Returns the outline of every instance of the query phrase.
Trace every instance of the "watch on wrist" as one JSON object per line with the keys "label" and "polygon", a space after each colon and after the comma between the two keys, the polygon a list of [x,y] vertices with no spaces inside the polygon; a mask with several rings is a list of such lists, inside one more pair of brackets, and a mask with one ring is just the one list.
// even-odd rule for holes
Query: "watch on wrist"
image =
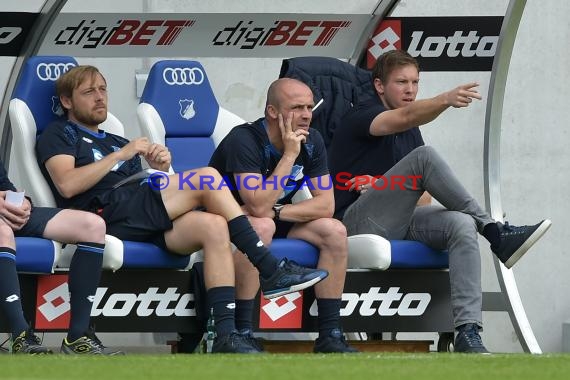
{"label": "watch on wrist", "polygon": [[272,208],[275,214],[273,219],[277,221],[278,220],[280,220],[280,213],[284,206],[283,204],[274,204]]}

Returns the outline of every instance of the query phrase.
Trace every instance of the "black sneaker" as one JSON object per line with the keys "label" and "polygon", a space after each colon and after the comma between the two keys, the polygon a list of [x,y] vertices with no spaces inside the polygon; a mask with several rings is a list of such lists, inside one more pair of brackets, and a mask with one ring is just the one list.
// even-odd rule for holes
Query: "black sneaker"
{"label": "black sneaker", "polygon": [[265,351],[261,339],[255,338],[251,329],[243,329],[243,330],[239,330],[239,334],[253,347],[259,352],[261,353],[265,353]]}
{"label": "black sneaker", "polygon": [[13,341],[11,345],[11,353],[16,354],[29,354],[33,355],[46,354],[52,354],[51,350],[41,345],[41,339],[35,335],[32,329],[29,329],[24,331],[17,337]]}
{"label": "black sneaker", "polygon": [[529,226],[517,226],[509,225],[508,221],[504,224],[497,222],[499,232],[500,242],[498,246],[491,246],[491,249],[495,254],[507,268],[511,268],[542,236],[551,226],[551,221],[547,219],[535,225]]}
{"label": "black sneaker", "polygon": [[320,337],[316,339],[313,351],[316,353],[356,353],[360,351],[350,346],[347,342],[340,329],[335,329],[331,331],[329,336],[324,337]]}
{"label": "black sneaker", "polygon": [[261,288],[263,292],[264,298],[269,299],[277,297],[307,288],[326,278],[329,274],[326,270],[306,268],[299,265],[293,261],[283,258],[279,263],[277,269],[269,278],[265,279],[260,276],[260,280]]}
{"label": "black sneaker", "polygon": [[217,336],[214,340],[212,348],[212,353],[236,353],[253,354],[257,354],[261,352],[256,348],[242,335],[236,331],[234,331],[229,334],[222,336]]}
{"label": "black sneaker", "polygon": [[102,343],[92,330],[89,330],[85,335],[72,342],[68,342],[67,337],[63,340],[61,347],[61,353],[73,355],[75,354],[98,355],[124,355],[124,352],[118,350],[114,350],[104,346]]}
{"label": "black sneaker", "polygon": [[482,342],[481,336],[479,334],[479,329],[480,329],[478,325],[469,323],[470,324],[465,324],[459,327],[457,335],[455,339],[454,348],[454,352],[465,353],[470,353],[491,354],[485,347]]}

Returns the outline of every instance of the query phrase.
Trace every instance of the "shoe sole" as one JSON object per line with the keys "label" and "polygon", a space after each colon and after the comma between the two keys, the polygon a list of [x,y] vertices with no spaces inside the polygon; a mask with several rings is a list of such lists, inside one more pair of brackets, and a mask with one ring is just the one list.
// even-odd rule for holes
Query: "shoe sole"
{"label": "shoe sole", "polygon": [[86,352],[76,352],[70,349],[66,349],[60,348],[60,353],[64,355],[79,355],[83,356],[88,355],[93,355],[114,356],[118,356],[125,355],[125,353],[121,351],[109,353],[99,352],[90,352],[92,351]]}
{"label": "shoe sole", "polygon": [[252,355],[259,354],[264,354],[267,352],[254,350],[240,351],[231,351],[227,350],[229,351],[213,351],[210,353],[215,354],[249,354],[247,355],[254,354]]}
{"label": "shoe sole", "polygon": [[492,355],[492,353],[487,351],[483,352],[474,350],[475,351],[454,351],[454,353],[461,354],[468,354],[473,355],[471,354],[488,355]]}
{"label": "shoe sole", "polygon": [[13,354],[22,355],[29,355],[33,356],[44,355],[50,355],[54,353],[50,350],[47,351],[41,352],[21,352],[15,353]]}
{"label": "shoe sole", "polygon": [[325,279],[328,275],[328,273],[324,276],[320,276],[313,279],[309,281],[299,284],[293,286],[289,288],[276,290],[269,293],[263,293],[264,299],[271,299],[308,288]]}
{"label": "shoe sole", "polygon": [[550,220],[546,219],[540,225],[531,235],[504,264],[507,269],[512,268],[525,253],[539,240],[550,227],[552,223]]}

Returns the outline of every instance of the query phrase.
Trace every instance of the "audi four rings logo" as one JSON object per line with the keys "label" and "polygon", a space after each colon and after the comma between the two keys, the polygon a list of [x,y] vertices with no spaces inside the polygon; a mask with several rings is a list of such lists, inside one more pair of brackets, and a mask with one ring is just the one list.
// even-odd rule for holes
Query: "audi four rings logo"
{"label": "audi four rings logo", "polygon": [[166,84],[171,85],[199,85],[203,83],[205,75],[201,69],[197,67],[192,68],[168,68],[164,69],[163,74],[163,78]]}
{"label": "audi four rings logo", "polygon": [[70,69],[76,65],[73,63],[40,63],[37,67],[36,72],[39,79],[43,81],[54,81],[58,79],[62,74],[66,72]]}

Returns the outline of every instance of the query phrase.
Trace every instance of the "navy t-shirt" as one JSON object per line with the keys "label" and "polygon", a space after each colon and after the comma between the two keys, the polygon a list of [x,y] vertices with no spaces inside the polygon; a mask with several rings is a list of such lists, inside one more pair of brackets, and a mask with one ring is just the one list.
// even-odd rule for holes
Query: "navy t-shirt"
{"label": "navy t-shirt", "polygon": [[384,136],[370,136],[370,126],[374,118],[380,113],[386,110],[379,98],[370,98],[356,105],[344,116],[339,126],[335,131],[329,150],[329,163],[335,186],[335,218],[342,219],[345,211],[359,196],[358,191],[340,190],[346,180],[358,175],[383,175],[400,160],[414,149],[424,144],[419,128],[413,128],[403,132]]}
{"label": "navy t-shirt", "polygon": [[109,203],[109,199],[113,186],[121,180],[142,170],[141,160],[138,155],[127,161],[122,161],[118,163],[96,184],[88,190],[68,199],[62,197],[55,187],[44,164],[50,158],[57,155],[70,155],[75,157],[75,167],[81,167],[96,162],[112,152],[119,150],[129,142],[125,138],[100,130],[96,133],[84,127],[69,121],[65,123],[58,121],[49,125],[40,136],[36,144],[36,154],[42,173],[49,183],[59,207],[89,210],[100,208]]}
{"label": "navy t-shirt", "polygon": [[[237,191],[241,187],[253,188],[253,183],[248,184],[247,178],[240,178],[238,183],[234,177],[234,173],[252,173],[261,174],[264,179],[269,178],[281,158],[281,154],[270,143],[263,117],[252,123],[247,123],[233,128],[216,149],[210,161],[209,165],[217,169],[222,175],[228,184],[234,196],[240,204],[244,204]],[[275,183],[267,182],[266,187],[272,189],[276,186],[284,188],[284,192],[277,203],[289,203],[292,197],[299,187],[306,184],[307,179],[328,175],[327,158],[325,146],[322,137],[318,131],[310,128],[310,133],[302,147],[301,151],[294,164],[290,176],[291,180],[281,184],[279,180]],[[324,182],[323,186],[330,185]]]}

